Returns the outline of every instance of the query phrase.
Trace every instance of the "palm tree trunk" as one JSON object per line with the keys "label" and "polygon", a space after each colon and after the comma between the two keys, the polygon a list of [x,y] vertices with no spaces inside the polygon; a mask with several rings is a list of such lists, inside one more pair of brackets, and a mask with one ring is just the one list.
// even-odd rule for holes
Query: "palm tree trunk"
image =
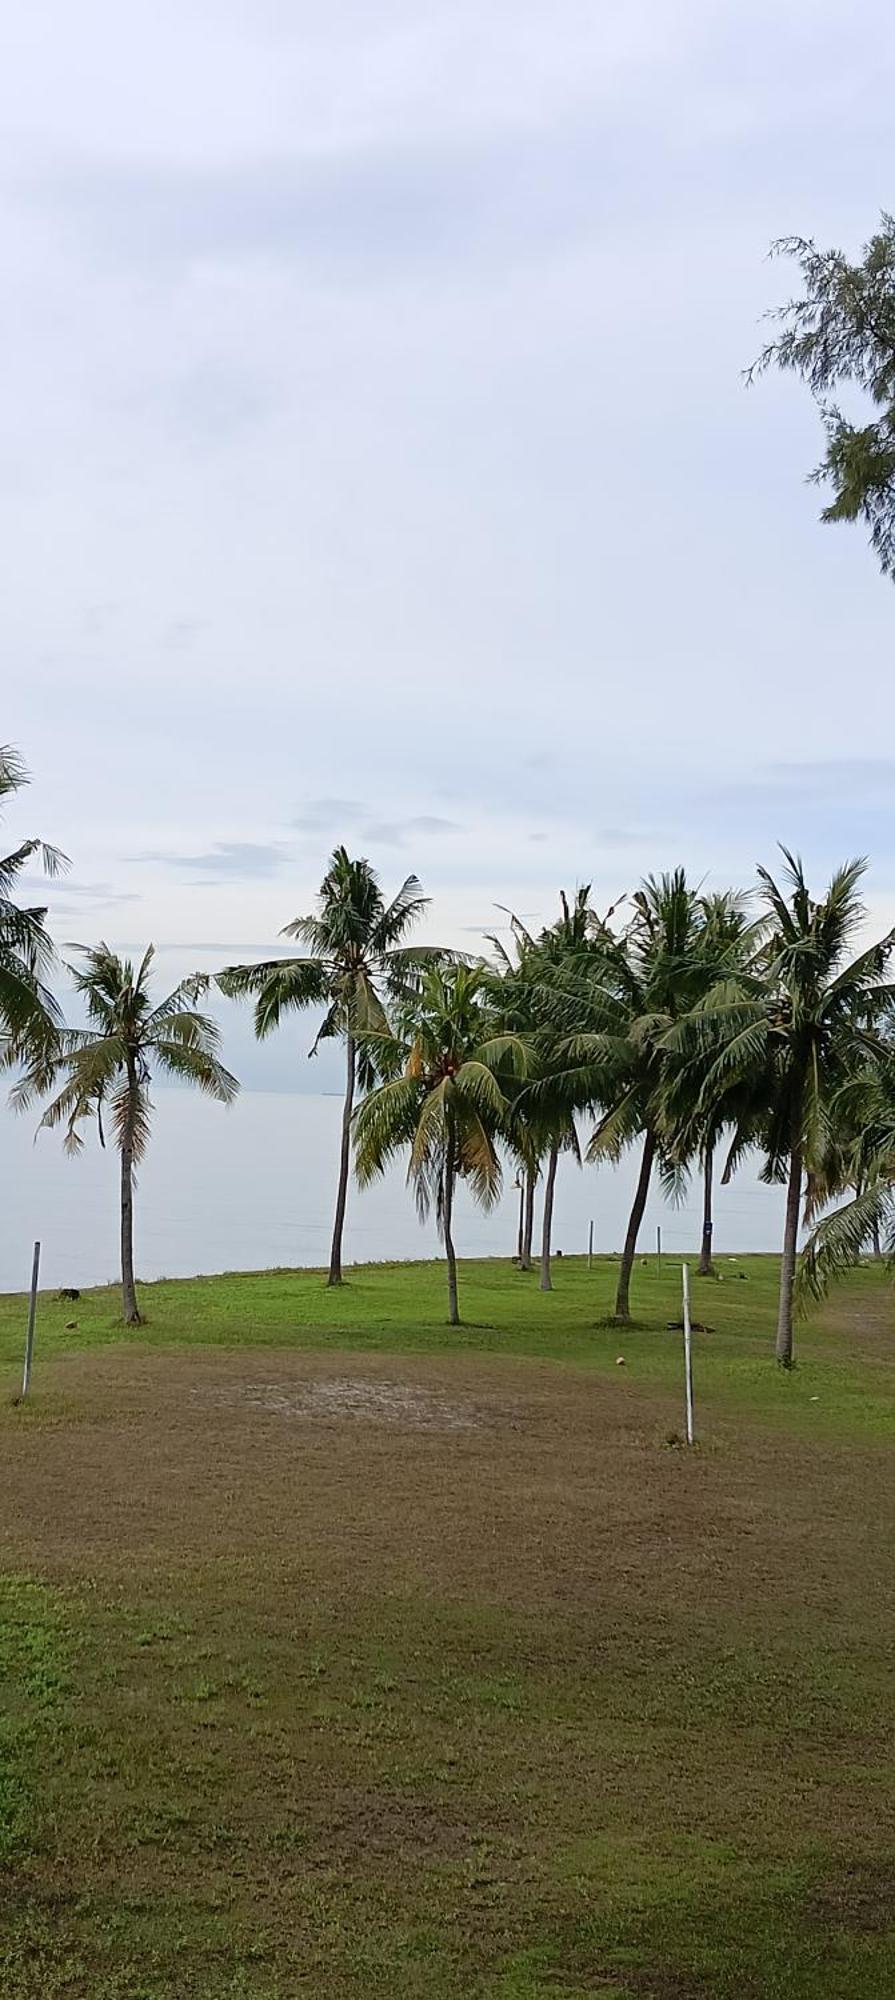
{"label": "palm tree trunk", "polygon": [[[141,1325],[135,1287],[133,1234],[133,1121],[131,1109],[120,1151],[120,1221],[122,1304],[124,1322],[129,1325]],[[136,1089],[136,1077],[132,1064],[128,1061],[128,1091],[131,1103]]]}
{"label": "palm tree trunk", "polygon": [[626,1323],[630,1320],[629,1301],[630,1279],[639,1231],[644,1213],[656,1148],[655,1135],[648,1129],[645,1135],[639,1175],[626,1236],[618,1282],[615,1311],[616,1320]]}
{"label": "palm tree trunk", "polygon": [[552,1288],[551,1265],[551,1247],[554,1192],[559,1150],[558,1145],[554,1143],[549,1151],[544,1193],[539,1290],[549,1292]]}
{"label": "palm tree trunk", "polygon": [[452,1228],[453,1198],[455,1181],[453,1159],[453,1147],[450,1141],[444,1170],[443,1231],[447,1265],[449,1308],[449,1324],[457,1327],[460,1323],[459,1314],[456,1257],[453,1243]]}
{"label": "palm tree trunk", "polygon": [[516,1263],[521,1266],[523,1254],[525,1199],[525,1182],[524,1177],[518,1175],[515,1184],[519,1189],[519,1209],[517,1234]]}
{"label": "palm tree trunk", "polygon": [[528,1271],[532,1270],[532,1250],[534,1223],[534,1214],[536,1171],[532,1170],[526,1174],[524,1188],[524,1215],[520,1265],[523,1270]]}
{"label": "palm tree trunk", "polygon": [[712,1257],[713,1222],[713,1171],[714,1145],[710,1143],[706,1145],[703,1167],[703,1214],[701,1246],[698,1275],[710,1277],[715,1275]]}
{"label": "palm tree trunk", "polygon": [[356,1077],[356,1052],[354,1038],[349,1034],[346,1038],[347,1077],[342,1119],[339,1179],[327,1286],[339,1286],[342,1282],[342,1244],[350,1164],[351,1127]]}
{"label": "palm tree trunk", "polygon": [[802,1145],[796,1145],[791,1153],[786,1205],[783,1249],[781,1265],[776,1352],[777,1362],[786,1369],[792,1368],[793,1359],[793,1300],[802,1181]]}
{"label": "palm tree trunk", "polygon": [[882,1261],[882,1252],[879,1221],[875,1219],[871,1226],[872,1252],[872,1258],[874,1262]]}

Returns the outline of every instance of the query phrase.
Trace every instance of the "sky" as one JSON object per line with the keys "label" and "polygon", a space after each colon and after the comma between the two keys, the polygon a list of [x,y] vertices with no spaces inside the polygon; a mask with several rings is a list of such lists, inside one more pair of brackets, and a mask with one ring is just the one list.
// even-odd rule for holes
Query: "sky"
{"label": "sky", "polygon": [[[6,287],[0,403],[2,725],[34,773],[7,830],[58,841],[73,867],[48,900],[58,938],[158,948],[160,979],[270,952],[281,924],[308,908],[334,842],[370,856],[388,891],[413,869],[432,898],[425,935],[474,950],[509,905],[534,924],[555,914],[558,889],[586,879],[606,905],[648,871],[683,864],[714,887],[749,881],[780,840],[800,849],[818,882],[847,854],[869,852],[872,919],[895,922],[894,596],[857,528],[823,528],[807,474],[823,447],[809,395],[793,379],[742,380],[795,274],[766,257],[772,239],[796,231],[856,253],[889,205],[895,28],[881,0],[846,10],[825,0],[721,8],[712,0],[475,0],[156,0],[152,8],[39,0],[7,23],[0,86],[0,219]],[[248,1083],[308,1085],[294,1044],[253,1051],[247,1022],[235,1029],[238,1069]]]}

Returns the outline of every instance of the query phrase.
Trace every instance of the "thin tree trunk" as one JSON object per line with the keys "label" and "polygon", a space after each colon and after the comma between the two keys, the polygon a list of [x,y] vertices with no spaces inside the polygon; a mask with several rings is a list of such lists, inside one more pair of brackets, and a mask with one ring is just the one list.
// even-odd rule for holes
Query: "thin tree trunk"
{"label": "thin tree trunk", "polygon": [[342,1282],[342,1243],[350,1166],[351,1127],[356,1077],[356,1052],[354,1038],[349,1034],[346,1039],[347,1076],[342,1119],[339,1179],[327,1286],[339,1286]]}
{"label": "thin tree trunk", "polygon": [[524,1218],[520,1265],[523,1270],[528,1271],[532,1270],[532,1250],[534,1226],[534,1213],[536,1172],[532,1170],[526,1174],[524,1186]]}
{"label": "thin tree trunk", "polygon": [[525,1199],[525,1181],[523,1176],[517,1176],[516,1184],[519,1189],[519,1206],[516,1253],[515,1262],[521,1266],[523,1254]]}
{"label": "thin tree trunk", "polygon": [[133,1237],[133,1095],[136,1089],[136,1076],[129,1061],[128,1076],[129,1112],[127,1126],[120,1151],[120,1218],[122,1305],[124,1322],[129,1325],[139,1325],[141,1321],[135,1287]]}
{"label": "thin tree trunk", "polygon": [[872,1258],[874,1262],[882,1261],[882,1251],[879,1222],[875,1219],[871,1226],[872,1254]]}
{"label": "thin tree trunk", "polygon": [[712,1257],[713,1222],[713,1172],[714,1144],[707,1144],[705,1152],[703,1168],[703,1214],[701,1248],[698,1269],[698,1275],[710,1277],[715,1275]]}
{"label": "thin tree trunk", "polygon": [[783,1248],[781,1265],[776,1352],[777,1362],[786,1369],[792,1368],[793,1360],[793,1300],[803,1168],[801,1145],[796,1145],[791,1154],[786,1204]]}
{"label": "thin tree trunk", "polygon": [[460,1323],[459,1314],[456,1257],[453,1243],[452,1226],[454,1183],[453,1146],[450,1142],[444,1172],[443,1232],[447,1265],[449,1309],[449,1324],[457,1327]]}
{"label": "thin tree trunk", "polygon": [[645,1135],[639,1175],[625,1241],[617,1289],[615,1313],[616,1320],[627,1323],[630,1317],[629,1304],[630,1280],[639,1232],[645,1208],[656,1147],[655,1135],[649,1129]]}
{"label": "thin tree trunk", "polygon": [[544,1194],[539,1290],[549,1292],[552,1288],[551,1265],[551,1243],[555,1182],[559,1150],[558,1145],[553,1144],[549,1152]]}

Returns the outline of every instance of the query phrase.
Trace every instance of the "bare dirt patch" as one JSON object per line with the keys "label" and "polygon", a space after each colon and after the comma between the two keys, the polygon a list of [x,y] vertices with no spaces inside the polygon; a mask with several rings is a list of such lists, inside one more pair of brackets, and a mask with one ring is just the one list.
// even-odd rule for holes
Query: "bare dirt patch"
{"label": "bare dirt patch", "polygon": [[286,1381],[247,1382],[242,1388],[193,1389],[193,1397],[223,1406],[244,1407],[282,1418],[336,1425],[346,1420],[409,1430],[466,1431],[478,1428],[486,1421],[498,1421],[496,1412],[470,1400],[450,1400],[418,1385],[356,1377],[336,1377],[299,1387]]}
{"label": "bare dirt patch", "polygon": [[[634,1596],[658,1619],[666,1592],[701,1614],[762,1595],[764,1617],[772,1599],[847,1618],[858,1574],[841,1560],[843,1522],[860,1520],[867,1558],[889,1574],[889,1520],[878,1456],[725,1423],[696,1454],[668,1450],[666,1438],[679,1419],[678,1400],[637,1382],[634,1370],[602,1373],[496,1356],[406,1356],[205,1350],[191,1353],[118,1347],[65,1357],[44,1370],[31,1410],[6,1410],[0,1424],[0,1563],[55,1576],[104,1571],[121,1575],[216,1562],[335,1593],[365,1594],[407,1588],[496,1597],[507,1603],[602,1606],[607,1623],[627,1619]],[[868,1514],[867,1493],[877,1487],[877,1503]]]}

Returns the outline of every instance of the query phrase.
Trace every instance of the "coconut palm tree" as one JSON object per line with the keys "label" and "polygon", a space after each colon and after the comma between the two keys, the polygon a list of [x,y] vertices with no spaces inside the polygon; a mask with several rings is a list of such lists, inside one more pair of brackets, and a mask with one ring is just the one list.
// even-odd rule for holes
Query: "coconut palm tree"
{"label": "coconut palm tree", "polygon": [[511,912],[512,953],[497,936],[490,937],[497,959],[494,1001],[505,1027],[524,1036],[530,1044],[529,1075],[510,1088],[511,1112],[508,1134],[511,1147],[528,1171],[525,1176],[523,1218],[520,1230],[520,1265],[530,1269],[534,1182],[545,1162],[539,1277],[540,1290],[552,1290],[551,1260],[555,1183],[560,1153],[569,1151],[580,1164],[581,1155],[575,1119],[578,1099],[567,1061],[563,1041],[542,999],[543,980],[570,955],[574,956],[592,935],[599,932],[613,912],[601,920],[590,903],[590,883],[578,887],[571,905],[565,891],[560,891],[561,915],[535,937]]}
{"label": "coconut palm tree", "polygon": [[227,968],[216,979],[221,991],[231,997],[253,996],[255,1031],[260,1040],[275,1030],[285,1014],[313,1007],[326,1009],[309,1054],[313,1056],[322,1040],[341,1036],[346,1049],[346,1078],[341,1129],[340,1163],[328,1277],[330,1287],[342,1283],[342,1246],[350,1165],[351,1126],[356,1090],[371,1083],[371,1039],[388,1031],[384,1001],[398,996],[418,969],[439,955],[430,947],[406,948],[400,943],[428,905],[417,877],[408,876],[390,903],[385,903],[376,874],[367,859],[351,859],[343,845],[334,850],[319,892],[316,913],[292,920],[281,933],[306,946],[305,955]]}
{"label": "coconut palm tree", "polygon": [[[570,1153],[580,1167],[581,1155],[576,1119],[579,1102],[574,1080],[569,1076],[564,1049],[554,1025],[535,1001],[535,1011],[538,1027],[535,1039],[536,1084],[531,1094],[536,1100],[535,1116],[541,1121],[547,1156],[542,1221],[539,1290],[552,1291],[552,1236],[556,1177],[560,1153]],[[600,917],[590,902],[591,884],[580,884],[571,903],[564,891],[560,891],[561,915],[543,930],[538,940],[534,971],[536,994],[545,968],[554,969],[575,958],[588,941],[606,935],[617,905]]]}
{"label": "coconut palm tree", "polygon": [[815,1209],[815,1188],[829,1187],[831,1149],[837,1141],[837,1103],[855,1068],[879,1047],[874,1030],[895,1002],[895,986],[884,978],[895,931],[849,960],[848,950],[866,915],[858,890],[867,862],[855,859],[836,871],[822,900],[811,897],[800,860],[783,848],[785,889],[764,869],[757,871],[771,928],[758,965],[718,984],[682,1026],[678,1043],[707,1059],[703,1106],[735,1104],[740,1092],[750,1099],[753,1138],[760,1129],[765,1181],[787,1185],[776,1343],[777,1362],[789,1369],[793,1360],[793,1307],[800,1211],[805,1198],[809,1217]]}
{"label": "coconut palm tree", "polygon": [[632,898],[632,917],[621,933],[612,931],[608,919],[597,923],[579,949],[545,971],[542,990],[550,1015],[561,1034],[570,1088],[581,1108],[597,1112],[597,1123],[587,1150],[587,1158],[618,1161],[629,1146],[640,1144],[640,1166],[621,1259],[614,1314],[621,1324],[630,1320],[630,1278],[653,1170],[658,1163],[667,1192],[680,1186],[681,1166],[666,1126],[664,1088],[669,1058],[666,1039],[675,1022],[691,1009],[698,989],[698,941],[700,920],[697,895],[680,870],[645,881]]}
{"label": "coconut palm tree", "polygon": [[153,1071],[190,1085],[227,1104],[234,1099],[239,1085],[218,1059],[220,1032],[215,1021],[197,1011],[194,1001],[209,983],[202,975],[183,981],[156,1006],[149,991],[154,948],[149,945],[137,968],[102,943],[94,948],[81,947],[84,961],[68,968],[91,1025],[85,1029],[62,1029],[51,1060],[41,1053],[13,1091],[13,1099],[21,1110],[64,1078],[63,1085],[44,1111],[41,1127],[65,1126],[65,1148],[74,1154],[83,1144],[79,1127],[87,1117],[96,1114],[100,1141],[104,1145],[103,1112],[109,1111],[120,1158],[120,1217],[122,1306],[125,1324],[140,1324],[134,1273],[133,1214],[134,1173],[148,1145],[153,1107],[149,1093]]}
{"label": "coconut palm tree", "polygon": [[[533,1027],[533,1010],[535,942],[521,922],[509,911],[513,949],[512,953],[497,935],[488,936],[496,957],[496,964],[486,969],[483,984],[495,1017],[506,1032],[529,1035]],[[507,1109],[503,1139],[517,1169],[513,1184],[520,1194],[516,1262],[522,1271],[532,1270],[535,1192],[543,1157],[543,1134],[534,1130],[525,1100],[525,1085],[520,1081],[506,1080]]]}
{"label": "coconut palm tree", "polygon": [[508,1102],[503,1083],[526,1069],[524,1038],[501,1031],[490,1002],[487,968],[446,962],[423,973],[416,989],[395,1010],[393,1028],[376,1036],[375,1064],[385,1080],[362,1100],[354,1121],[356,1171],[359,1183],[366,1186],[405,1150],[409,1153],[407,1180],[414,1190],[419,1215],[424,1221],[433,1207],[446,1255],[450,1325],[459,1325],[457,1270],[453,1231],[454,1198],[458,1180],[466,1181],[480,1205],[489,1209],[499,1197],[502,1175],[497,1141],[507,1125]]}
{"label": "coconut palm tree", "polygon": [[[816,1223],[803,1249],[796,1284],[797,1303],[824,1298],[832,1281],[854,1268],[869,1237],[874,1261],[882,1261],[884,1230],[888,1263],[895,1261],[895,1048],[889,1023],[875,1053],[859,1064],[836,1095],[832,1125],[835,1136],[823,1172],[814,1176],[806,1198],[808,1218]],[[826,1216],[820,1212],[833,1199],[853,1189],[852,1197]]]}
{"label": "coconut palm tree", "polygon": [[[675,1058],[677,1028],[672,1028],[668,1037],[669,1058],[663,1080],[663,1121],[667,1143],[685,1170],[693,1161],[699,1165],[702,1185],[702,1220],[698,1274],[709,1277],[715,1275],[712,1257],[715,1154],[726,1123],[734,1123],[741,1141],[724,1170],[723,1183],[729,1180],[744,1143],[747,1103],[744,1097],[737,1108],[726,1100],[721,1107],[704,1098],[706,1067],[704,1060]],[[768,926],[762,918],[749,918],[747,897],[731,890],[699,896],[697,906],[698,923],[693,971],[693,992],[703,999],[720,982],[744,970],[755,960]]]}
{"label": "coconut palm tree", "polygon": [[[56,877],[67,865],[66,856],[37,838],[26,839],[0,861],[0,1057],[7,1066],[49,1047],[62,1019],[57,1004],[45,982],[55,959],[54,947],[46,928],[46,907],[23,907],[13,898],[18,881],[29,862],[36,861],[48,878]],[[0,808],[28,783],[28,773],[19,755],[9,746],[0,746]]]}

